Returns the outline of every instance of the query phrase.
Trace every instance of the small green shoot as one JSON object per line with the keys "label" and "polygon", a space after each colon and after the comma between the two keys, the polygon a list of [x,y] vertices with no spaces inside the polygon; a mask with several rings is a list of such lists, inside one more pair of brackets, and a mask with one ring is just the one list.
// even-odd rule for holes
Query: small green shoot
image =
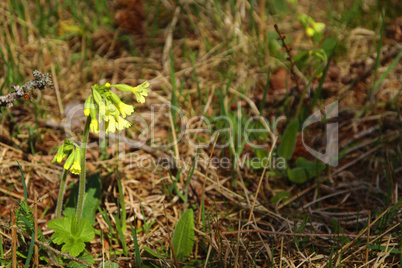
{"label": "small green shoot", "polygon": [[122,227],[121,221],[118,216],[119,215],[114,215],[115,222],[116,224],[116,228],[119,240],[123,249],[123,254],[126,256],[128,256],[128,251],[127,244],[125,240],[124,233]]}
{"label": "small green shoot", "polygon": [[388,75],[395,67],[396,65],[400,60],[402,56],[402,52],[400,52],[397,56],[391,63],[386,70],[375,83],[373,87],[374,92],[375,91],[377,90],[379,86]]}
{"label": "small green shoot", "polygon": [[138,243],[136,231],[133,227],[131,223],[130,224],[131,230],[133,238],[134,245],[135,249],[135,254],[137,267],[141,268],[142,266],[140,254],[140,248]]}

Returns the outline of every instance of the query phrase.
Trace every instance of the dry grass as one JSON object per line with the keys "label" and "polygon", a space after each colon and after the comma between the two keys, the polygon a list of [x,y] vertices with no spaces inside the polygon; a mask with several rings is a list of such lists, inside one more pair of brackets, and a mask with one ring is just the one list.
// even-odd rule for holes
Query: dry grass
{"label": "dry grass", "polygon": [[[346,153],[336,168],[328,167],[320,177],[301,185],[293,184],[283,176],[267,171],[244,168],[208,169],[208,156],[231,156],[231,149],[214,148],[213,144],[197,151],[185,138],[166,149],[157,147],[180,139],[180,132],[174,132],[188,122],[181,118],[175,119],[167,108],[153,119],[152,106],[172,103],[172,91],[176,91],[176,104],[187,119],[203,115],[211,118],[222,114],[222,109],[245,118],[258,115],[268,72],[287,68],[286,53],[280,49],[273,53],[267,45],[272,35],[277,38],[272,24],[277,23],[293,51],[292,57],[300,50],[312,47],[301,26],[294,18],[295,13],[267,16],[266,1],[256,4],[251,16],[249,2],[235,1],[235,11],[229,2],[218,3],[218,9],[212,0],[203,5],[195,3],[178,6],[162,0],[160,6],[144,4],[137,15],[148,8],[145,22],[132,26],[139,31],[122,37],[121,32],[110,29],[107,23],[93,26],[90,19],[101,17],[81,2],[83,23],[76,18],[70,6],[64,9],[54,3],[41,6],[52,24],[41,29],[38,25],[40,16],[37,5],[22,0],[23,20],[6,2],[0,3],[0,46],[3,67],[0,72],[3,94],[7,94],[12,83],[21,84],[30,79],[33,69],[51,73],[55,83],[54,88],[38,92],[33,103],[23,100],[10,109],[3,109],[0,132],[0,206],[4,258],[11,259],[10,223],[12,207],[24,196],[17,159],[22,168],[28,189],[29,204],[33,206],[34,195],[38,195],[38,227],[48,235],[46,222],[54,218],[61,166],[51,163],[57,147],[66,136],[64,119],[74,107],[83,103],[92,84],[105,81],[135,85],[148,79],[152,91],[145,104],[135,106],[138,116],[135,126],[125,133],[133,147],[121,143],[117,148],[115,139],[111,139],[105,155],[99,148],[90,149],[87,155],[87,167],[90,174],[99,172],[103,186],[102,207],[111,217],[118,212],[119,195],[114,171],[118,168],[122,182],[128,222],[136,223],[137,229],[147,224],[148,232],[138,232],[138,242],[141,248],[147,246],[157,251],[170,246],[173,229],[183,211],[190,207],[195,208],[196,244],[190,259],[199,260],[207,267],[335,267],[396,267],[401,261],[401,254],[392,252],[387,249],[401,250],[401,206],[391,209],[399,200],[401,169],[401,127],[400,109],[402,105],[400,75],[402,68],[400,61],[391,71],[375,94],[374,102],[368,97],[375,78],[373,73],[379,29],[351,29],[335,23],[327,36],[336,35],[344,44],[344,55],[339,55],[330,70],[334,78],[324,82],[321,108],[335,100],[340,100],[338,123],[340,147]],[[294,116],[301,95],[310,74],[305,70],[295,70],[302,88],[290,91],[294,85],[289,72],[272,77],[262,116],[269,118],[281,115]],[[134,267],[132,258],[113,255],[122,248],[117,240],[98,237],[87,247],[97,260],[110,259],[118,261],[121,267]],[[185,193],[185,180],[197,153],[200,161],[191,179],[187,203],[166,189],[172,183],[169,172],[175,175],[182,169],[176,189]],[[386,59],[381,61],[377,76],[384,73],[400,48],[390,36],[382,50]],[[315,124],[307,135],[309,144],[324,148],[325,125]],[[275,143],[286,127],[283,123],[278,126],[278,133],[270,133],[264,141],[270,143],[269,152],[276,150]],[[84,122],[83,116],[75,114],[72,131],[82,133]],[[317,8],[315,20],[327,22],[328,6]],[[295,8],[300,13],[314,14],[309,3],[302,1]],[[175,166],[167,170],[155,164],[166,155]],[[96,229],[109,233],[105,220],[98,212]],[[200,212],[201,200],[205,195],[206,219],[203,227]],[[294,158],[308,155],[298,140]],[[143,260],[151,260],[159,267],[165,263],[142,252]],[[135,254],[130,231],[125,233],[130,253]],[[285,191],[291,194],[275,203],[271,198]],[[188,124],[193,129],[205,128],[199,119]],[[140,120],[153,127],[154,136],[140,124]],[[351,81],[367,73],[367,78],[351,86]],[[199,137],[210,138],[205,132],[191,137],[195,143]],[[306,96],[304,106],[309,111],[310,100]],[[241,155],[254,152],[246,146]],[[132,97],[124,95],[126,102],[133,103]],[[77,182],[77,176],[70,176],[69,182]],[[255,23],[254,30],[250,31],[251,17]],[[116,149],[120,150],[120,161],[115,157]],[[96,142],[100,138],[91,134],[91,141]],[[135,146],[136,140],[147,141]],[[279,85],[275,87],[273,79],[278,79]],[[172,256],[167,262],[175,264]],[[136,166],[140,159],[143,167]]]}

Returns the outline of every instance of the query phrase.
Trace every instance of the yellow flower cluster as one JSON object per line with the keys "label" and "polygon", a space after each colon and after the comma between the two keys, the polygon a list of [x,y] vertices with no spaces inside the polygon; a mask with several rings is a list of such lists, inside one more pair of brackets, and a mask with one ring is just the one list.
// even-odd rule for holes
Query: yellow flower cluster
{"label": "yellow flower cluster", "polygon": [[70,140],[66,139],[62,145],[58,148],[58,152],[57,152],[52,161],[53,163],[56,162],[61,163],[63,159],[67,156],[68,156],[66,161],[64,165],[64,169],[69,170],[74,174],[80,174],[81,170],[81,164],[80,160],[81,156],[81,148],[73,144]]}
{"label": "yellow flower cluster", "polygon": [[[134,112],[134,106],[124,103],[113,91],[109,90],[110,87],[114,87],[122,91],[131,92],[135,94],[138,103],[145,103],[145,96],[148,96],[149,86],[149,82],[145,82],[136,87],[132,87],[125,84],[110,85],[110,83],[100,86],[96,85],[92,87],[92,93],[85,102],[84,113],[87,116],[91,116],[90,130],[95,133],[99,133],[100,130],[99,123],[105,121],[105,134],[112,133],[117,131],[121,131],[131,126],[131,123],[124,119],[125,118]],[[99,114],[99,121],[97,118],[97,114]]]}
{"label": "yellow flower cluster", "polygon": [[325,24],[320,22],[316,22],[314,19],[309,16],[305,14],[301,14],[298,18],[301,24],[304,26],[306,34],[314,40],[319,41],[322,39],[324,31],[326,26]]}
{"label": "yellow flower cluster", "polygon": [[[112,86],[122,91],[126,91],[134,93],[138,103],[145,103],[145,96],[148,96],[149,88],[149,82],[145,82],[136,87],[132,87],[125,84],[121,84],[111,85],[109,82],[101,86],[96,85],[92,86],[92,93],[86,100],[84,106],[84,113],[86,117],[90,116],[91,120],[88,129],[94,133],[100,133],[100,127],[99,123],[105,121],[105,130],[106,134],[111,133],[119,132],[127,128],[131,127],[131,123],[126,120],[125,118],[134,112],[134,106],[126,104],[112,91],[110,89]],[[64,169],[69,170],[75,174],[80,174],[81,170],[81,153],[82,149],[78,146],[72,143],[70,140],[66,139],[63,144],[59,147],[57,152],[52,161],[53,163],[56,162],[61,163],[64,158],[68,157],[64,165]]]}

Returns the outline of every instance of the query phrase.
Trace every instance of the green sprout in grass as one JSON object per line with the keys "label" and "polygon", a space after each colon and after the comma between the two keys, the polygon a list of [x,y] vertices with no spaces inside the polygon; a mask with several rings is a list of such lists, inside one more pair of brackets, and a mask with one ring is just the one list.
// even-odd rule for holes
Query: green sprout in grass
{"label": "green sprout in grass", "polygon": [[310,77],[315,78],[319,78],[322,76],[324,68],[327,62],[329,56],[332,51],[330,48],[335,46],[337,41],[333,41],[329,38],[328,41],[324,40],[324,33],[326,28],[325,24],[321,22],[317,22],[311,17],[305,14],[298,15],[299,22],[303,25],[306,34],[312,42],[313,48],[308,51],[302,51],[295,57],[295,61],[299,68],[308,70],[312,68],[314,69],[313,75]]}
{"label": "green sprout in grass", "polygon": [[[53,161],[60,163],[66,158],[64,165],[60,186],[59,196],[56,211],[56,219],[49,222],[49,228],[56,231],[52,237],[53,241],[59,245],[65,244],[62,249],[68,250],[72,247],[71,241],[75,241],[81,250],[74,251],[75,256],[81,254],[84,249],[82,246],[85,241],[90,241],[93,236],[88,234],[88,232],[93,233],[93,229],[87,219],[83,218],[86,173],[85,164],[86,148],[90,131],[96,134],[100,132],[100,123],[104,122],[103,126],[106,134],[111,133],[120,132],[125,129],[131,127],[131,123],[124,118],[134,113],[134,106],[125,103],[110,89],[113,87],[126,92],[131,92],[135,94],[138,103],[144,103],[149,90],[149,83],[145,82],[136,87],[132,87],[125,84],[119,84],[113,85],[106,83],[100,86],[96,84],[91,87],[91,93],[84,103],[84,114],[87,118],[83,134],[81,145],[78,145],[67,139],[64,142],[58,149]],[[76,214],[66,218],[61,218],[61,214],[64,192],[68,170],[74,174],[79,174],[78,198],[77,203]],[[79,228],[66,229],[60,225],[66,225],[67,220],[69,225],[85,226],[86,231],[84,235]]]}
{"label": "green sprout in grass", "polygon": [[314,19],[309,16],[305,14],[301,14],[298,19],[303,26],[305,30],[305,33],[316,43],[320,42],[323,38],[323,34],[326,27],[325,23],[320,22],[316,22]]}

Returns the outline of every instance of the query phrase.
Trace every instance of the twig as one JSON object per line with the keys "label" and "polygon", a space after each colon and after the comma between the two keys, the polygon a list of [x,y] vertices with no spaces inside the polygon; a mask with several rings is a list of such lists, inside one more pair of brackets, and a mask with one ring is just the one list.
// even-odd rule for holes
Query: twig
{"label": "twig", "polygon": [[[66,253],[64,253],[48,245],[48,243],[45,243],[38,240],[35,240],[35,244],[39,245],[55,253],[55,254],[63,256],[63,257],[71,260],[81,264],[87,267],[94,267],[89,264],[81,260]],[[20,230],[19,232],[23,235],[29,239],[31,239],[31,237],[27,234]]]}
{"label": "twig", "polygon": [[281,33],[277,24],[274,24],[274,27],[279,36],[278,39],[279,40],[281,41],[288,55],[288,57],[287,59],[290,63],[291,64],[290,69],[291,73],[296,84],[297,91],[299,91],[299,85],[295,70],[294,71],[294,67],[295,63],[293,61],[290,53],[292,49],[288,47],[284,40],[285,40],[286,36],[281,34]]}
{"label": "twig", "polygon": [[31,99],[31,94],[35,88],[41,90],[47,86],[48,87],[53,85],[52,77],[49,73],[43,74],[39,70],[34,70],[33,75],[35,79],[28,82],[21,86],[17,85],[10,85],[15,92],[12,92],[6,95],[0,96],[0,106],[12,107],[14,102],[15,101],[22,97],[26,99]]}

